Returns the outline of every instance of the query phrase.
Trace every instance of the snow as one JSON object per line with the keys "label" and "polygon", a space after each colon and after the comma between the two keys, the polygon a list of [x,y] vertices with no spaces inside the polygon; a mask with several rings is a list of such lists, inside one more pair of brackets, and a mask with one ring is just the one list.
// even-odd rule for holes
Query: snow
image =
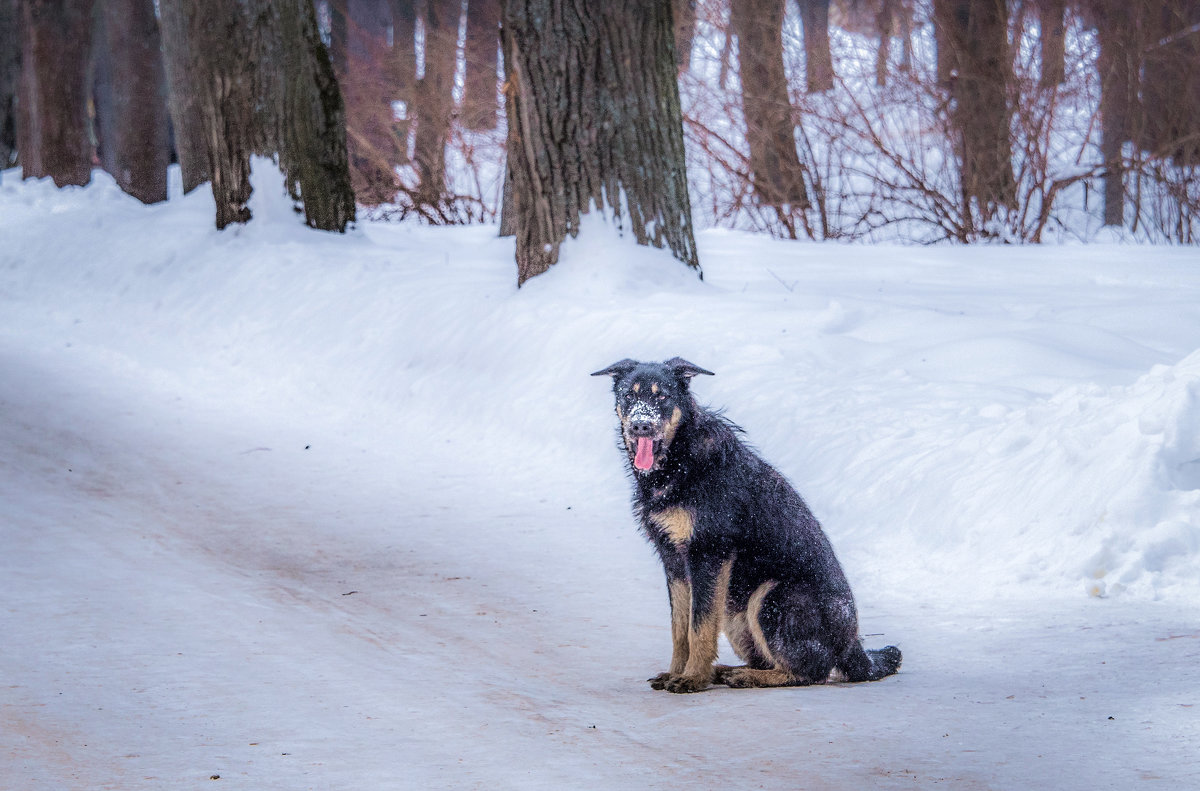
{"label": "snow", "polygon": [[[1200,781],[1200,622],[1200,274],[1194,249],[1114,244],[927,248],[794,243],[711,229],[698,237],[704,281],[662,252],[635,246],[590,217],[555,269],[517,289],[511,244],[489,228],[366,223],[342,237],[304,229],[281,194],[277,173],[257,162],[251,224],[217,233],[206,190],[144,208],[97,171],[91,187],[62,189],[3,173],[0,199],[0,787],[24,790],[231,787],[261,789],[544,788],[1182,788]],[[899,675],[874,684],[669,696],[645,684],[670,658],[669,620],[662,572],[633,525],[608,386],[587,374],[624,357],[662,360],[678,354],[718,374],[693,383],[702,402],[725,408],[767,458],[794,481],[824,524],[855,588],[867,646],[897,643],[906,656]]]}

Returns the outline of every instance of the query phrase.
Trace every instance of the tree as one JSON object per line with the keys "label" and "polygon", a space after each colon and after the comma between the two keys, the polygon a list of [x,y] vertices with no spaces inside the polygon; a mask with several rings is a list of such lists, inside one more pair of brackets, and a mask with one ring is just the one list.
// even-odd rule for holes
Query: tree
{"label": "tree", "polygon": [[934,0],[935,24],[938,29],[938,65],[949,84],[951,101],[950,124],[960,162],[963,199],[968,208],[973,201],[985,223],[1000,207],[1014,207],[1016,202],[1016,187],[1012,164],[1008,88],[1012,81],[1012,66],[1008,44],[1008,19],[1005,0]]}
{"label": "tree", "polygon": [[166,81],[161,54],[160,37],[152,0],[101,0],[96,21],[94,100],[100,162],[124,191],[145,203],[167,200],[167,170],[169,153]]}
{"label": "tree", "polygon": [[1065,0],[1038,0],[1039,24],[1039,45],[1041,60],[1040,84],[1047,88],[1061,85],[1065,79]]}
{"label": "tree", "polygon": [[17,104],[16,99],[21,60],[21,38],[18,25],[19,13],[17,0],[0,0],[0,169],[8,168],[15,162],[17,155],[16,129],[17,125]]}
{"label": "tree", "polygon": [[414,159],[417,166],[419,181],[416,198],[418,204],[437,205],[446,193],[445,170],[445,145],[449,137],[453,108],[454,76],[461,5],[460,0],[426,0],[424,55],[425,67],[424,75],[418,83],[416,93],[417,129],[414,139]]}
{"label": "tree", "polygon": [[639,244],[670,248],[675,257],[689,266],[699,269],[688,196],[670,0],[577,3],[566,0],[510,0],[504,5],[502,35],[507,74],[508,160],[519,285],[555,264],[563,239],[578,234],[581,215],[593,208],[609,211],[622,228],[627,224]]}
{"label": "tree", "polygon": [[467,8],[467,22],[464,58],[466,71],[460,120],[465,129],[476,130],[496,129],[498,104],[497,97],[497,69],[499,46],[500,0],[469,0]]}
{"label": "tree", "polygon": [[[819,93],[832,90],[834,74],[829,39],[829,14],[830,0],[797,0],[802,22],[806,69],[806,90],[810,93]],[[782,8],[778,13],[782,21]]]}
{"label": "tree", "polygon": [[782,33],[784,0],[731,0],[731,27],[737,36],[739,71],[751,176],[754,192],[761,204],[774,207],[789,206],[802,209],[809,206],[803,170],[796,151],[792,113],[783,58]]}
{"label": "tree", "polygon": [[1134,32],[1138,14],[1125,0],[1096,0],[1095,11],[1098,37],[1100,48],[1097,63],[1101,85],[1100,111],[1101,121],[1101,154],[1105,167],[1104,178],[1104,225],[1122,226],[1124,222],[1124,182],[1125,166],[1122,151],[1124,143],[1133,138],[1138,76],[1138,47]]}
{"label": "tree", "polygon": [[88,90],[86,76],[92,25],[92,0],[22,0],[22,66],[19,87],[17,137],[24,178],[51,177],[57,186],[84,185],[90,182],[92,152],[87,111]]}
{"label": "tree", "polygon": [[250,154],[277,155],[291,194],[303,202],[306,221],[312,227],[342,231],[354,217],[354,204],[346,158],[343,105],[331,64],[318,33],[315,12],[310,0],[249,0],[161,0],[164,28],[178,34],[167,38],[179,50],[168,59],[182,68],[171,80],[173,89],[193,92],[216,208],[216,227],[250,220]]}

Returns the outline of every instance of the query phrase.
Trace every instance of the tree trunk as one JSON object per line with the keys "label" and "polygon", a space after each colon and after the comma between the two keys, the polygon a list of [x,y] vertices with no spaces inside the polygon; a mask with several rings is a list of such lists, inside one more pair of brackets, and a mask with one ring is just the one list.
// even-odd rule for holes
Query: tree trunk
{"label": "tree trunk", "polygon": [[434,206],[446,196],[445,170],[445,146],[448,139],[453,108],[453,90],[458,31],[461,9],[460,0],[427,0],[426,13],[424,61],[425,71],[417,87],[416,97],[418,125],[414,141],[414,156],[419,179],[416,201]]}
{"label": "tree trunk", "polygon": [[312,0],[275,0],[274,5],[278,11],[280,52],[275,62],[282,78],[281,106],[275,127],[279,136],[275,148],[279,153],[279,161],[293,195],[298,195],[303,204],[306,223],[312,228],[342,232],[355,218],[355,199],[348,166],[344,105],[327,51],[321,40]]}
{"label": "tree trunk", "polygon": [[497,70],[499,44],[500,0],[469,0],[467,14],[467,31],[464,55],[466,70],[460,122],[468,130],[487,130],[496,128],[498,107],[497,94],[498,81]]}
{"label": "tree trunk", "polygon": [[[829,38],[829,12],[830,0],[797,0],[802,20],[806,68],[806,89],[808,93],[820,93],[832,90],[834,74]],[[779,8],[779,15],[782,20],[783,9]],[[775,5],[772,1],[763,5]]]}
{"label": "tree trunk", "polygon": [[675,34],[674,38],[677,66],[681,74],[688,70],[690,63],[690,55],[694,39],[696,23],[696,0],[673,0],[672,7]]}
{"label": "tree trunk", "polygon": [[1040,85],[1046,88],[1054,87],[1063,83],[1065,79],[1065,0],[1039,0],[1039,8],[1040,32],[1039,39],[1041,62]]}
{"label": "tree trunk", "polygon": [[1133,32],[1137,15],[1124,0],[1100,0],[1096,4],[1098,38],[1100,47],[1097,63],[1101,85],[1100,111],[1101,119],[1101,155],[1106,168],[1103,180],[1104,206],[1104,225],[1124,226],[1125,197],[1123,144],[1131,139],[1136,98],[1138,54]]}
{"label": "tree trunk", "polygon": [[[96,85],[97,134],[101,164],[114,178],[121,189],[145,203],[167,200],[167,170],[169,151],[166,89],[158,26],[155,16],[153,0],[103,0],[97,20]],[[99,79],[105,71],[107,80]]]}
{"label": "tree trunk", "polygon": [[18,0],[0,0],[0,170],[8,168],[17,161],[17,91],[21,65],[21,37],[18,24],[19,19]]}
{"label": "tree trunk", "polygon": [[876,18],[877,26],[880,36],[880,41],[876,61],[876,86],[883,87],[887,85],[888,66],[890,56],[891,38],[894,31],[894,23],[898,5],[897,0],[881,0],[879,13]]}
{"label": "tree trunk", "polygon": [[939,42],[939,63],[950,67],[953,103],[951,122],[960,159],[963,195],[968,204],[974,200],[983,219],[987,220],[999,207],[1015,207],[1016,188],[1011,159],[1010,114],[1007,102],[1011,73],[1005,0],[939,0],[934,7],[942,14],[934,21],[941,31]]}
{"label": "tree trunk", "polygon": [[803,209],[809,206],[803,171],[796,150],[791,106],[788,94],[782,47],[783,0],[731,0],[731,27],[738,38],[738,54],[742,101],[750,159],[751,177],[757,199],[764,205],[778,207],[788,205]]}
{"label": "tree trunk", "polygon": [[24,178],[51,177],[57,186],[84,185],[90,182],[92,153],[87,110],[88,89],[86,78],[92,31],[91,0],[24,0],[21,87],[19,99],[22,116],[18,131],[22,138],[18,141]]}
{"label": "tree trunk", "polygon": [[160,0],[160,28],[168,93],[167,101],[170,116],[172,137],[175,154],[180,166],[184,194],[188,193],[210,180],[207,144],[197,94],[191,87],[191,49],[188,39],[188,19],[182,0]]}
{"label": "tree trunk", "polygon": [[1148,35],[1145,47],[1140,94],[1145,117],[1143,144],[1153,155],[1173,157],[1176,165],[1183,167],[1200,165],[1200,5],[1192,0],[1166,0],[1157,13],[1150,15],[1144,27]]}
{"label": "tree trunk", "polygon": [[510,0],[504,7],[503,39],[508,80],[508,171],[511,181],[519,285],[556,263],[562,240],[579,232],[580,216],[593,208],[609,211],[620,228],[629,227],[639,244],[668,247],[679,261],[699,269],[688,196],[670,0],[577,3],[566,0]]}

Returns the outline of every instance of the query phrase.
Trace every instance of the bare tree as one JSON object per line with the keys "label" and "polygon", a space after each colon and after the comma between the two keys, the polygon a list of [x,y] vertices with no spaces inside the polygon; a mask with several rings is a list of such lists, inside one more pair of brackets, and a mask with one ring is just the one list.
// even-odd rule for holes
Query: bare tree
{"label": "bare tree", "polygon": [[92,152],[87,111],[88,90],[86,76],[91,39],[91,0],[77,0],[69,3],[53,0],[22,0],[22,66],[18,99],[18,145],[24,178],[51,177],[58,186],[87,184],[90,180]]}
{"label": "bare tree", "polygon": [[1037,8],[1039,15],[1039,46],[1041,58],[1040,84],[1047,88],[1061,85],[1065,79],[1065,14],[1066,4],[1065,0],[1037,0]]}
{"label": "bare tree", "polygon": [[453,85],[461,7],[461,0],[426,0],[424,61],[425,69],[416,91],[417,129],[414,139],[414,159],[417,166],[419,181],[416,199],[420,203],[437,205],[446,194],[445,168],[445,146],[449,135],[453,109]]}
{"label": "bare tree", "polygon": [[[806,90],[810,93],[819,93],[833,90],[834,74],[829,38],[829,18],[830,0],[796,0],[802,20],[806,70]],[[772,21],[775,13],[771,8]],[[764,4],[763,11],[768,11]]]}
{"label": "bare tree", "polygon": [[687,184],[670,0],[577,3],[566,0],[510,0],[504,7],[503,42],[508,80],[508,172],[511,184],[519,284],[554,265],[564,237],[577,235],[581,216],[593,207],[611,212],[615,221],[631,230],[638,243],[669,248],[678,260],[698,269]]}
{"label": "bare tree", "polygon": [[498,100],[498,83],[497,70],[499,46],[499,32],[501,0],[469,0],[467,8],[467,21],[464,57],[466,70],[460,122],[466,128],[472,130],[495,129],[497,124]]}
{"label": "bare tree", "polygon": [[1005,0],[935,0],[935,25],[939,28],[938,46],[939,72],[948,67],[952,106],[950,113],[955,146],[959,156],[964,203],[976,202],[982,221],[987,222],[998,209],[1016,205],[1015,178],[1013,174],[1008,90],[1012,80],[1012,62],[1008,45],[1008,18]]}
{"label": "bare tree", "polygon": [[803,209],[809,205],[802,166],[797,155],[792,114],[782,48],[783,0],[731,0],[730,26],[736,34],[742,102],[749,150],[749,168],[756,196],[762,204],[773,207]]}

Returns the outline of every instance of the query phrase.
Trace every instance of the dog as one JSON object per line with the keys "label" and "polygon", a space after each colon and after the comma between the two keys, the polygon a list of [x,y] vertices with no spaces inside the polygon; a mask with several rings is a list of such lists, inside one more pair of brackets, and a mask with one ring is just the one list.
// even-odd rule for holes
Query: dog
{"label": "dog", "polygon": [[[658,364],[624,359],[591,375],[612,377],[621,441],[634,482],[634,510],[642,531],[656,549],[665,570],[670,603],[673,647],[670,669],[648,680],[652,688],[677,693],[699,692],[717,683],[736,688],[795,686],[824,683],[833,677],[855,682],[879,680],[898,671],[902,654],[895,646],[865,651],[859,640],[856,606],[847,579],[822,528],[794,487],[741,440],[741,429],[720,414],[698,405],[689,391],[692,377],[713,373],[678,357]],[[714,665],[721,631],[745,666]]]}

